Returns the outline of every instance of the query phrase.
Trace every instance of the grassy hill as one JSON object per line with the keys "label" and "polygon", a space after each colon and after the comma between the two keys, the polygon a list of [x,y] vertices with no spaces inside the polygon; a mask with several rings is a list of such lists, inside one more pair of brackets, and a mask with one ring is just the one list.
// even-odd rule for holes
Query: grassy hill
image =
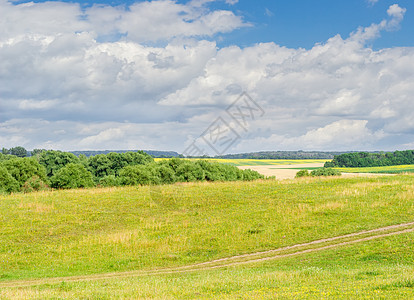
{"label": "grassy hill", "polygon": [[[305,252],[317,246],[303,246],[304,251],[280,258],[219,268],[192,269],[169,273],[164,270],[236,255],[254,253],[387,226],[414,221],[414,176],[398,175],[393,177],[367,178],[309,178],[291,181],[265,181],[222,183],[198,183],[157,186],[110,188],[43,192],[0,196],[0,299],[21,298],[40,299],[61,297],[102,299],[117,298],[260,298],[316,298],[332,296],[347,299],[366,295],[399,298],[414,294],[413,232],[387,236],[330,248],[321,248],[314,252]],[[48,282],[46,278],[91,275],[90,280],[73,281],[66,279]],[[93,274],[139,271],[132,274],[125,273],[119,278],[94,278]],[[46,280],[32,285],[27,280],[38,278]],[[17,287],[21,281],[28,287]],[[324,241],[323,246],[331,244]]]}

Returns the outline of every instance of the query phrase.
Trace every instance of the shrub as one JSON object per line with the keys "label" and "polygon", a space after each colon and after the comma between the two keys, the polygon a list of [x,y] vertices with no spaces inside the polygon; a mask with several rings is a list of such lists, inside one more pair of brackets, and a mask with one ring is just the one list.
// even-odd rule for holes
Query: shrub
{"label": "shrub", "polygon": [[121,185],[136,185],[155,184],[159,184],[161,181],[157,174],[156,170],[153,166],[145,165],[138,165],[134,166],[128,166],[120,170],[119,174]]}
{"label": "shrub", "polygon": [[58,171],[62,168],[70,163],[80,163],[79,159],[74,154],[60,151],[49,150],[40,152],[37,156],[39,163],[45,167],[47,176],[50,177],[54,175]]}
{"label": "shrub", "polygon": [[36,175],[32,177],[25,182],[21,189],[21,191],[26,193],[36,191],[41,191],[48,190],[49,188],[49,186],[41,179]]}
{"label": "shrub", "polygon": [[51,178],[52,187],[57,188],[69,189],[70,188],[76,188],[91,187],[95,185],[92,178],[92,174],[81,164],[69,163],[64,167],[58,170]]}
{"label": "shrub", "polygon": [[309,171],[305,169],[303,170],[301,170],[297,172],[295,177],[297,178],[301,177],[305,177],[310,176]]}
{"label": "shrub", "polygon": [[102,187],[120,186],[121,184],[121,180],[120,178],[115,176],[116,175],[107,175],[99,180],[99,185],[104,186]]}
{"label": "shrub", "polygon": [[158,165],[157,168],[158,176],[160,180],[161,183],[166,184],[171,184],[177,182],[178,179],[176,175],[175,174],[174,170],[170,167],[166,165]]}
{"label": "shrub", "polygon": [[199,164],[197,164],[191,161],[185,161],[185,162],[179,165],[176,170],[176,175],[179,179],[179,181],[187,182],[200,181],[205,180],[205,173],[204,171]]}
{"label": "shrub", "polygon": [[48,182],[45,168],[39,164],[39,162],[34,158],[18,158],[16,157],[2,162],[1,165],[6,168],[9,174],[19,183],[19,187],[22,187],[26,181],[35,176],[39,177],[43,182]]}
{"label": "shrub", "polygon": [[318,169],[312,171],[310,175],[313,176],[340,176],[341,174],[341,172],[337,170],[330,168],[324,168],[326,167]]}
{"label": "shrub", "polygon": [[1,166],[0,167],[0,193],[8,193],[15,192],[19,191],[20,187],[20,186],[16,179],[11,176],[7,169]]}

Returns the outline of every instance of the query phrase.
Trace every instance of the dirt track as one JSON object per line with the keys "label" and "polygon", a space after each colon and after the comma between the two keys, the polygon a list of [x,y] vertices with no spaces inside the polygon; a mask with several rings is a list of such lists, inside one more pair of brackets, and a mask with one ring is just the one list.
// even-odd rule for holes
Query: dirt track
{"label": "dirt track", "polygon": [[372,240],[394,235],[414,232],[414,222],[400,224],[340,236],[313,241],[308,243],[298,244],[281,248],[260,252],[224,258],[202,263],[173,268],[156,269],[145,271],[137,271],[110,273],[84,276],[63,277],[15,281],[4,282],[0,282],[0,288],[11,288],[24,287],[48,284],[58,284],[62,282],[77,282],[98,280],[113,279],[168,274],[175,274],[206,270],[210,270],[260,262],[310,253],[326,250],[333,248]]}

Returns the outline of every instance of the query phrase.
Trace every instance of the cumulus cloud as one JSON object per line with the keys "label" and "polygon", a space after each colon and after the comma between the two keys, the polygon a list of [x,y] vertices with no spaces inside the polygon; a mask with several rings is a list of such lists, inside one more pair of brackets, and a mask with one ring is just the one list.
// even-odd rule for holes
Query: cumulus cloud
{"label": "cumulus cloud", "polygon": [[[251,122],[247,131],[241,132],[243,140],[229,151],[320,149],[325,150],[381,149],[411,145],[414,135],[414,85],[414,50],[410,48],[394,48],[375,51],[365,45],[368,41],[379,36],[382,30],[396,30],[405,15],[405,9],[393,4],[387,11],[389,18],[365,28],[358,29],[345,39],[338,35],[310,49],[291,49],[271,43],[263,43],[244,48],[232,46],[219,49],[214,41],[205,40],[219,33],[230,32],[247,24],[230,10],[210,10],[207,0],[196,0],[183,4],[168,0],[148,1],[117,7],[98,5],[83,9],[78,4],[61,2],[29,3],[14,5],[4,0],[0,0],[0,145],[7,147],[21,145],[28,148],[81,149],[170,149],[181,152],[219,116],[226,117],[225,110],[244,90],[265,110],[265,115]],[[228,5],[238,3],[227,0]]]}

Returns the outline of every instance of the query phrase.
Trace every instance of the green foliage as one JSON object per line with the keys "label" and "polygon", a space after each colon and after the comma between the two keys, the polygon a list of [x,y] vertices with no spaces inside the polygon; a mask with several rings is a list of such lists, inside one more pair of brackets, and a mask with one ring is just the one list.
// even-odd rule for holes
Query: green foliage
{"label": "green foliage", "polygon": [[179,179],[179,181],[184,182],[189,182],[200,181],[205,180],[205,173],[204,171],[199,164],[189,161],[185,161],[179,165],[176,169],[176,175]]}
{"label": "green foliage", "polygon": [[326,167],[318,169],[312,171],[310,174],[312,176],[340,176],[341,174],[341,172],[337,170],[330,168],[324,168]]}
{"label": "green foliage", "polygon": [[157,174],[158,172],[159,179],[162,184],[170,184],[174,183],[178,181],[178,179],[174,171],[171,167],[161,164],[157,164],[156,168]]}
{"label": "green foliage", "polygon": [[305,170],[301,170],[297,172],[295,177],[297,178],[302,177],[306,177],[310,176],[310,174],[308,170],[304,169]]}
{"label": "green foliage", "polygon": [[24,184],[21,189],[22,192],[26,193],[36,191],[41,191],[48,190],[50,189],[48,185],[41,179],[37,176],[35,175],[27,180]]}
{"label": "green foliage", "polygon": [[108,154],[100,154],[92,156],[88,159],[88,168],[91,172],[97,179],[102,178],[108,175],[118,175],[118,172],[123,168],[127,166],[143,165],[152,163],[154,162],[153,158],[149,155],[142,151],[132,152],[120,153],[112,152]]}
{"label": "green foliage", "polygon": [[24,147],[18,146],[13,148],[12,148],[9,150],[11,155],[14,155],[18,157],[22,157],[22,158],[27,156],[27,151]]}
{"label": "green foliage", "polygon": [[92,174],[81,164],[70,163],[58,170],[51,178],[51,183],[52,187],[57,188],[67,189],[72,188],[78,188],[91,187],[95,185],[92,178]]}
{"label": "green foliage", "polygon": [[46,173],[48,177],[52,176],[58,171],[65,166],[70,163],[79,163],[79,159],[74,154],[60,151],[48,150],[49,151],[44,151],[38,154],[37,158],[40,164],[46,168]]}
{"label": "green foliage", "polygon": [[144,185],[157,184],[161,183],[158,175],[155,168],[153,166],[145,165],[147,166],[141,165],[136,165],[134,166],[128,166],[124,168],[119,172],[120,180],[123,185]]}
{"label": "green foliage", "polygon": [[30,153],[31,156],[38,156],[43,152],[48,151],[45,149],[33,149]]}
{"label": "green foliage", "polygon": [[34,157],[22,159],[12,155],[6,155],[0,154],[0,161],[10,175],[16,180],[23,192],[46,189],[50,179],[52,188],[68,188],[89,187],[97,184],[103,186],[171,184],[177,182],[214,181],[226,181],[253,180],[265,177],[253,170],[241,170],[234,166],[226,164],[201,160],[193,160],[174,158],[157,162],[149,155],[142,151],[121,153],[113,152],[106,154],[99,154],[88,158],[81,154],[79,158],[71,153],[59,151],[36,149],[32,153]]}
{"label": "green foliage", "polygon": [[373,167],[382,166],[403,165],[414,164],[414,150],[407,150],[405,151],[399,151],[383,153],[370,153],[364,152],[348,153],[335,156],[332,162],[325,163],[325,167]]}
{"label": "green foliage", "polygon": [[105,176],[99,180],[99,185],[104,187],[119,186],[121,185],[121,178],[114,175],[108,175],[106,176]]}
{"label": "green foliage", "polygon": [[1,162],[1,165],[5,167],[12,177],[18,182],[20,187],[22,187],[26,181],[34,176],[38,176],[43,182],[48,182],[45,169],[36,159],[32,158],[19,158],[15,157]]}
{"label": "green foliage", "polygon": [[0,165],[0,193],[8,193],[15,192],[19,191],[20,187],[19,184],[16,179],[14,179],[12,175],[8,172],[6,168]]}

